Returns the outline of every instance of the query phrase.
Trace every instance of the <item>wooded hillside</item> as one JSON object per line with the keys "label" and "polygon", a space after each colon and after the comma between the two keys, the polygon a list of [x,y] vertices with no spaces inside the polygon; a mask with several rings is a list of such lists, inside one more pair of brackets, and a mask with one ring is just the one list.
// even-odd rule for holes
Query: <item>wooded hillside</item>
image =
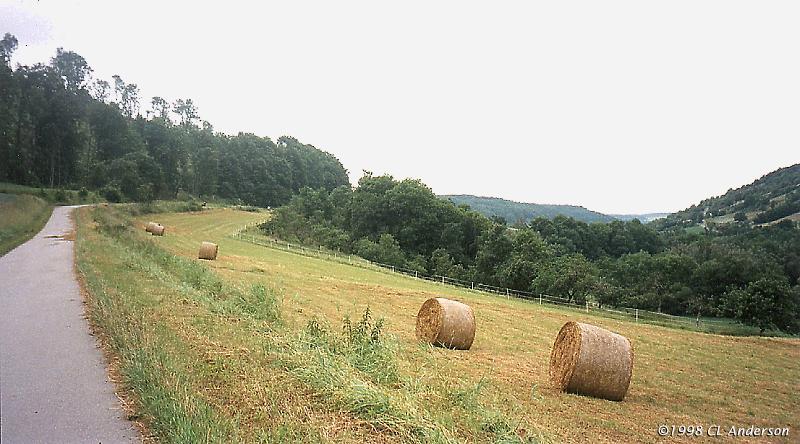
{"label": "wooded hillside", "polygon": [[528,222],[533,219],[540,217],[551,219],[557,216],[563,216],[570,217],[583,222],[610,222],[616,218],[578,206],[568,205],[555,205],[517,202],[494,197],[483,197],[468,195],[444,195],[440,197],[450,200],[457,205],[469,205],[471,209],[489,217],[501,217],[511,224],[519,222]]}
{"label": "wooded hillside", "polygon": [[259,206],[274,206],[288,202],[293,193],[304,187],[331,189],[349,183],[346,171],[336,157],[290,137],[281,137],[276,141],[251,134],[227,135],[215,132],[211,124],[200,119],[197,107],[191,99],[178,99],[171,103],[160,97],[140,99],[137,85],[115,75],[112,82],[92,78],[92,69],[84,58],[75,52],[60,49],[48,64],[12,67],[12,55],[18,44],[14,36],[6,34],[0,44],[0,182],[55,188],[83,188],[99,190],[110,201],[174,198],[181,192],[196,196],[221,198]]}
{"label": "wooded hillside", "polygon": [[800,211],[800,163],[795,165],[779,169],[763,176],[752,183],[729,191],[721,196],[709,198],[682,211],[677,212],[655,223],[660,229],[685,228],[700,224],[711,223],[748,222],[755,224],[773,223],[789,217],[797,216]]}

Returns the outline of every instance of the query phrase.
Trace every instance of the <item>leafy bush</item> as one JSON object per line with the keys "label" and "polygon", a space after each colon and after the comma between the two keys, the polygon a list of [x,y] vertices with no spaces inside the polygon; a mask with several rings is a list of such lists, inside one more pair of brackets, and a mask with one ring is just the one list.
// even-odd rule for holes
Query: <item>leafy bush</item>
{"label": "leafy bush", "polygon": [[377,243],[365,238],[358,241],[355,246],[356,254],[368,260],[379,263],[397,266],[401,266],[405,264],[405,256],[398,243],[391,234],[385,233],[380,235],[379,240]]}
{"label": "leafy bush", "polygon": [[54,198],[56,202],[61,203],[66,203],[68,200],[67,194],[65,190],[60,188],[58,189],[57,189],[54,195]]}
{"label": "leafy bush", "polygon": [[109,202],[118,203],[123,201],[123,195],[121,191],[118,187],[112,185],[108,185],[103,188],[101,192],[104,198]]}

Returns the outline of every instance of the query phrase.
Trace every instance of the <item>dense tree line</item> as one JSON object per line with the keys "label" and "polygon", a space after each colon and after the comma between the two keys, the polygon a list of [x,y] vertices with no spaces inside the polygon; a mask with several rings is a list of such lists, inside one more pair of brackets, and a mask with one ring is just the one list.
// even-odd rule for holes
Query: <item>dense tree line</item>
{"label": "dense tree line", "polygon": [[49,64],[11,67],[11,57],[18,43],[14,36],[7,33],[0,44],[0,181],[35,186],[84,188],[101,190],[108,200],[147,200],[160,197],[173,198],[182,192],[191,195],[223,198],[261,206],[274,206],[287,202],[293,193],[304,187],[332,189],[349,183],[346,172],[339,161],[331,155],[290,137],[280,137],[277,142],[250,134],[230,136],[214,132],[212,126],[199,118],[197,108],[191,99],[178,99],[173,104],[160,97],[153,97],[144,116],[137,86],[115,75],[112,82],[91,79],[92,69],[80,54],[59,49]]}
{"label": "dense tree line", "polygon": [[355,189],[341,186],[331,191],[303,188],[287,205],[276,210],[272,219],[261,227],[268,234],[286,240],[327,247],[362,256],[367,259],[435,275],[563,297],[580,304],[588,299],[602,305],[632,307],[673,314],[732,317],[759,327],[797,331],[800,312],[800,228],[789,220],[770,227],[754,228],[745,222],[716,226],[700,234],[656,231],[652,224],[645,225],[637,221],[587,224],[561,215],[551,220],[540,218],[510,227],[501,219],[489,219],[463,206],[436,197],[428,187],[416,180],[395,181],[391,176],[375,176],[366,172]]}

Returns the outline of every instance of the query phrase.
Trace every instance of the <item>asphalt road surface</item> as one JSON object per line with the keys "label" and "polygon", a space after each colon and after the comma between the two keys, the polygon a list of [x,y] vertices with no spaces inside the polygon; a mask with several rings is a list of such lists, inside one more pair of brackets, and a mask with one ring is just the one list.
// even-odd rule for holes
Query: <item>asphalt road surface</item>
{"label": "asphalt road surface", "polygon": [[138,431],[127,419],[114,392],[114,384],[109,381],[105,361],[96,341],[90,333],[74,271],[73,241],[57,237],[71,232],[73,228],[69,215],[74,207],[56,207],[45,228],[32,239],[0,258],[0,441],[4,444],[29,443],[126,443],[141,441]]}

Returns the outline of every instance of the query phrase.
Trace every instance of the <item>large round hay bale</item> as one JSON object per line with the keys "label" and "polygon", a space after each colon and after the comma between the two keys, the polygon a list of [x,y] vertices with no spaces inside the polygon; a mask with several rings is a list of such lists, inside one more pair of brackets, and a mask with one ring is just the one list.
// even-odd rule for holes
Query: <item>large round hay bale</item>
{"label": "large round hay bale", "polygon": [[148,222],[145,227],[146,231],[147,232],[151,233],[153,228],[157,226],[158,224],[154,222],[150,221],[152,222]]}
{"label": "large round hay bale", "polygon": [[213,243],[207,242],[202,242],[199,251],[199,256],[198,254],[199,259],[210,260],[215,260],[217,256],[218,250],[218,245]]}
{"label": "large round hay bale", "polygon": [[163,225],[157,224],[153,227],[152,227],[150,231],[152,235],[159,236],[163,236],[165,233],[165,228]]}
{"label": "large round hay bale", "polygon": [[424,303],[418,312],[416,324],[416,335],[419,340],[439,346],[453,349],[468,350],[474,341],[476,327],[474,313],[471,307],[463,303],[443,298],[431,298]]}
{"label": "large round hay bale", "polygon": [[549,372],[551,381],[559,390],[621,402],[626,395],[631,379],[633,364],[633,348],[629,340],[623,336],[593,325],[569,321],[558,332],[551,354]]}

